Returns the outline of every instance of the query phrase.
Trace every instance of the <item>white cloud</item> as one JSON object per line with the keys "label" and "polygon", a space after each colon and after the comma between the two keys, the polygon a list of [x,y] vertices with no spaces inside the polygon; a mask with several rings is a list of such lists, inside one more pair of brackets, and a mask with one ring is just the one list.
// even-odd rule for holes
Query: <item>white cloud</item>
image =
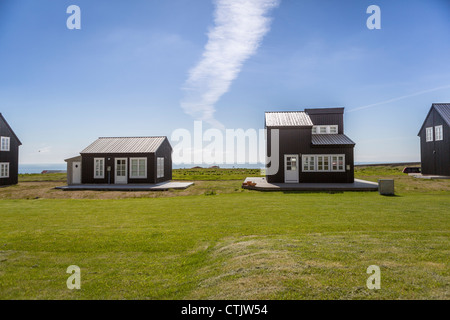
{"label": "white cloud", "polygon": [[186,94],[181,103],[182,107],[186,113],[200,120],[204,120],[217,127],[222,127],[220,123],[214,119],[215,105],[222,95],[228,91],[232,82],[238,75],[245,61],[256,52],[261,43],[263,38],[270,29],[270,18],[266,15],[279,4],[279,0],[216,0],[215,26],[208,34],[208,40],[201,61],[189,72],[189,76],[183,88]]}

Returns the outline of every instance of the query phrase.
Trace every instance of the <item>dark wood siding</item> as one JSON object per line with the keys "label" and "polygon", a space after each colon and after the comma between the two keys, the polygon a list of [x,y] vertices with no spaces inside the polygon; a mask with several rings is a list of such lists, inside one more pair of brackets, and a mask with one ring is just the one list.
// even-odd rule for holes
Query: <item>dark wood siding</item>
{"label": "dark wood siding", "polygon": [[18,183],[18,174],[19,152],[19,147],[21,144],[6,122],[0,114],[0,136],[6,137],[10,138],[10,151],[0,151],[0,162],[4,162],[9,163],[9,178],[0,178],[0,185],[12,185]]}
{"label": "dark wood siding", "polygon": [[[161,145],[155,153],[151,153],[137,154],[133,153],[127,154],[81,154],[82,158],[82,184],[115,184],[115,158],[127,158],[127,167],[128,183],[132,184],[147,183],[154,183],[166,181],[172,179],[172,149],[169,142],[166,140]],[[142,179],[130,178],[130,158],[147,158],[147,179]],[[103,179],[94,179],[94,158],[105,158],[105,175]],[[157,165],[156,158],[159,157],[164,157],[164,177],[160,178],[157,178]],[[107,169],[109,165],[111,168],[109,175]]]}
{"label": "dark wood siding", "polygon": [[[172,180],[172,148],[170,144],[166,138],[158,149],[156,153],[155,160],[156,162],[156,158],[161,157],[165,158],[164,159],[164,177],[160,178],[156,178],[156,182],[161,182],[169,180]],[[154,176],[157,177],[157,173],[156,170],[157,168],[155,164],[154,169],[155,169]]]}
{"label": "dark wood siding", "polygon": [[[299,155],[299,182],[315,183],[318,182],[323,183],[327,182],[344,183],[350,183],[354,182],[354,146],[329,146],[313,147],[311,143],[311,137],[312,133],[310,128],[287,128],[283,129],[279,129],[279,140],[280,138],[278,159],[279,163],[279,169],[277,173],[273,175],[267,175],[266,180],[271,183],[285,183],[284,155],[289,154],[295,154]],[[345,165],[350,165],[350,168],[344,172],[302,172],[302,155],[319,155],[322,154],[328,154],[332,155],[345,154]],[[271,156],[271,133],[273,129],[267,128],[267,154]]]}
{"label": "dark wood siding", "polygon": [[[338,133],[343,135],[344,131],[343,109],[339,108],[335,108],[331,109],[305,109],[312,121],[314,125],[338,125]],[[330,112],[326,112],[325,110],[330,110]]]}
{"label": "dark wood siding", "polygon": [[[127,167],[128,183],[155,183],[155,179],[154,168],[155,167],[154,154],[150,153],[151,154],[82,154],[82,184],[115,184],[115,158],[127,158]],[[130,179],[130,158],[147,158],[147,179]],[[105,174],[103,179],[94,179],[94,158],[105,158]],[[111,170],[108,175],[107,167],[110,166]]]}
{"label": "dark wood siding", "polygon": [[[441,175],[450,176],[450,128],[437,111],[432,108],[427,117],[420,133],[419,134],[421,146],[421,168],[422,174],[429,175]],[[436,141],[434,136],[435,130],[435,126],[443,125],[443,141]],[[426,128],[431,127],[433,128],[433,141],[426,142]]]}

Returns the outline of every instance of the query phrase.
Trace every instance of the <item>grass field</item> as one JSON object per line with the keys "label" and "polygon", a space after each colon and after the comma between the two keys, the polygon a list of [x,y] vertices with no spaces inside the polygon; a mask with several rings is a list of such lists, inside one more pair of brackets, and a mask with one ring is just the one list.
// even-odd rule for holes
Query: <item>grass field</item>
{"label": "grass field", "polygon": [[[450,216],[450,180],[428,180],[416,179],[399,173],[400,168],[370,167],[357,169],[356,177],[374,181],[380,178],[395,178],[397,197],[383,197],[374,192],[314,193],[244,191],[240,187],[242,180],[231,180],[237,172],[227,177],[226,170],[216,173],[221,181],[212,181],[212,177],[194,181],[195,185],[187,190],[162,192],[67,192],[51,189],[65,181],[21,181],[19,185],[0,189],[0,272],[0,299],[450,299]],[[366,268],[377,264],[381,270],[381,290],[368,290]],[[68,265],[78,265],[81,269],[81,290],[67,290]],[[208,173],[198,172],[190,176],[212,176]]]}

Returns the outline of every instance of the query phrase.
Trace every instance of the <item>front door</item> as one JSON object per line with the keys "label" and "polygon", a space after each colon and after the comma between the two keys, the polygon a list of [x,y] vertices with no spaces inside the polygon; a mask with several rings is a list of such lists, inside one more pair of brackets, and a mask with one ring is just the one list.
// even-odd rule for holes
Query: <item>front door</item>
{"label": "front door", "polygon": [[81,184],[81,162],[77,161],[72,163],[72,184]]}
{"label": "front door", "polygon": [[285,183],[298,183],[299,181],[299,155],[286,155],[284,156],[285,162],[284,160],[285,176]]}
{"label": "front door", "polygon": [[128,180],[127,179],[127,158],[115,158],[115,184],[127,184]]}

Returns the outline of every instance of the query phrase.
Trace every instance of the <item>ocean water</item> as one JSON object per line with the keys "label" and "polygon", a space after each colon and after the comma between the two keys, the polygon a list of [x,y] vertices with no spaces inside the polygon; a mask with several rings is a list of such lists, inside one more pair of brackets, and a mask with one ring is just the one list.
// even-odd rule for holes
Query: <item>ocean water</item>
{"label": "ocean water", "polygon": [[40,173],[45,170],[67,170],[67,166],[66,163],[58,163],[56,164],[19,164],[19,174],[25,174]]}

